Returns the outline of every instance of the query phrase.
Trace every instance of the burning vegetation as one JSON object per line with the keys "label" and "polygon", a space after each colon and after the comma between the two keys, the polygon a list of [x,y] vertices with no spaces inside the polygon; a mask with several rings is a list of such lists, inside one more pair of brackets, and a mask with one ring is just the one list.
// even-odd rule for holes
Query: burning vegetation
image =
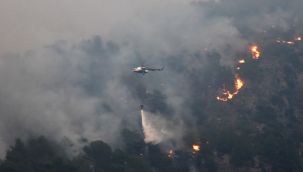
{"label": "burning vegetation", "polygon": [[259,49],[257,45],[253,45],[250,49],[252,57],[254,60],[258,60],[260,58],[261,54],[261,51],[260,53]]}
{"label": "burning vegetation", "polygon": [[[246,62],[246,60],[242,58],[242,59],[237,60],[238,64],[235,68],[236,72],[235,70],[236,75],[234,80],[234,84],[235,88],[233,89],[234,91],[229,90],[224,87],[222,90],[222,91],[221,95],[216,97],[217,99],[217,100],[221,101],[226,102],[233,99],[235,95],[237,95],[242,87],[243,87],[245,83],[244,82],[239,76],[240,75],[236,73],[241,70],[241,67],[238,65],[245,64]],[[250,51],[251,57],[253,60],[259,60],[261,56],[261,52],[259,49],[258,45],[253,45],[250,47]],[[294,45],[299,42],[302,41],[302,37],[301,36],[297,36],[292,40],[287,40],[289,41],[277,39],[276,42],[281,44]]]}
{"label": "burning vegetation", "polygon": [[245,59],[241,59],[237,62],[240,64],[244,64],[246,62]]}
{"label": "burning vegetation", "polygon": [[244,81],[239,77],[237,76],[234,80],[234,86],[235,91],[231,92],[233,91],[228,90],[225,88],[224,87],[223,92],[221,96],[217,96],[217,100],[226,102],[227,101],[231,100],[235,97],[234,96],[238,94],[240,90],[244,85]]}
{"label": "burning vegetation", "polygon": [[[221,95],[216,97],[218,101],[221,101],[226,102],[232,100],[239,92],[243,87],[245,84],[244,80],[240,78],[239,74],[237,73],[239,72],[241,68],[240,66],[236,66],[235,76],[234,81],[234,88],[231,90],[225,88],[225,86],[222,90],[222,91]],[[259,60],[261,56],[261,53],[257,45],[254,45],[250,47],[251,58],[254,60]],[[238,62],[238,65],[245,64],[246,62],[246,60],[244,59],[240,59],[236,62]]]}
{"label": "burning vegetation", "polygon": [[200,145],[196,144],[193,144],[192,147],[193,151],[196,152],[200,151]]}

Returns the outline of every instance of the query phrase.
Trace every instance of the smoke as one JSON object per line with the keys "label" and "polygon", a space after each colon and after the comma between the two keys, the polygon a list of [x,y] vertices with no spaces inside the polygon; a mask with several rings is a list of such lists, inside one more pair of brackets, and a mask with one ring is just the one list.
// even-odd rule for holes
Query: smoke
{"label": "smoke", "polygon": [[[63,43],[59,43],[51,47],[46,48],[40,51],[29,52],[24,55],[11,55],[1,58],[0,70],[1,89],[1,129],[2,151],[18,137],[25,138],[38,135],[45,135],[53,139],[60,140],[65,137],[69,138],[72,142],[77,143],[83,138],[92,140],[101,138],[109,142],[114,142],[119,135],[119,128],[113,128],[107,130],[112,125],[119,126],[122,119],[114,114],[115,112],[101,108],[111,101],[106,102],[96,95],[103,94],[101,90],[95,94],[88,92],[93,90],[86,87],[90,87],[90,83],[85,81],[89,78],[89,67],[93,61],[86,61],[87,57],[93,58],[93,54],[87,54]],[[114,88],[114,83],[108,83],[110,88]],[[109,89],[105,84],[103,90]],[[115,90],[119,92],[120,88]]]}
{"label": "smoke", "polygon": [[[144,115],[144,120],[150,134],[145,140],[156,143],[171,139],[180,142],[186,131],[196,128],[197,118],[202,119],[200,113],[205,113],[204,107],[213,103],[216,95],[216,86],[221,87],[230,75],[229,67],[234,64],[234,58],[247,49],[254,37],[250,37],[245,33],[258,32],[275,28],[288,31],[295,25],[303,25],[300,0],[268,2],[264,0],[252,1],[228,0],[195,2],[183,0],[167,0],[141,1],[137,0],[111,1],[102,0],[74,1],[67,0],[43,1],[29,0],[25,2],[14,0],[2,0],[0,4],[1,37],[0,47],[0,151],[2,155],[16,137],[26,138],[31,136],[42,135],[58,140],[67,137],[78,147],[82,145],[81,140],[86,139],[90,140],[101,139],[117,147],[121,146],[120,130],[128,127],[138,129],[136,107],[140,104],[144,104],[154,111],[150,114]],[[131,73],[131,68],[146,63],[156,66],[166,66],[164,71],[141,76]],[[221,65],[226,66],[223,71],[216,71]],[[192,110],[193,105],[201,110],[197,112]],[[179,128],[171,127],[177,121]],[[219,73],[224,73],[224,77],[219,77]]]}

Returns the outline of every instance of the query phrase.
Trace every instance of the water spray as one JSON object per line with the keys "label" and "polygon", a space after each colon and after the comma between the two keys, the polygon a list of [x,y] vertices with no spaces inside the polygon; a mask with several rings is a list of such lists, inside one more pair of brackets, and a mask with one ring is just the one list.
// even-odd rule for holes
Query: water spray
{"label": "water spray", "polygon": [[144,135],[144,139],[145,143],[149,143],[156,144],[160,142],[161,142],[162,138],[160,133],[158,133],[158,132],[152,124],[150,120],[148,119],[147,115],[144,111],[143,107],[145,106],[141,105],[140,104],[141,116],[142,126]]}

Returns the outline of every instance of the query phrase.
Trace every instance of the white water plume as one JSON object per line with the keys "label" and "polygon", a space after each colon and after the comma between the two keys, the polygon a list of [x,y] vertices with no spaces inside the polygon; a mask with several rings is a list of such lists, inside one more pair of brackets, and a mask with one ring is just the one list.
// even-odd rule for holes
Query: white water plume
{"label": "white water plume", "polygon": [[143,111],[145,110],[141,110],[141,116],[142,124],[144,135],[144,139],[145,143],[148,143],[157,144],[163,141],[163,140],[171,138],[174,135],[169,131],[167,129],[167,123],[164,119],[160,119],[160,117],[158,116],[156,116],[150,113],[146,114],[147,113]]}

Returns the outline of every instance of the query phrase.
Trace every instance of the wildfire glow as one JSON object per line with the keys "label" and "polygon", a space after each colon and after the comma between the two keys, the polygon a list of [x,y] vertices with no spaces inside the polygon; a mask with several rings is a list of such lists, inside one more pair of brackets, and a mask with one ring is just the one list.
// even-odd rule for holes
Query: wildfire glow
{"label": "wildfire glow", "polygon": [[196,144],[193,144],[192,147],[193,150],[196,151],[200,151],[200,145]]}
{"label": "wildfire glow", "polygon": [[232,99],[234,95],[235,94],[229,93],[231,92],[225,89],[223,89],[223,92],[221,96],[217,96],[217,100],[226,102],[227,101]]}
{"label": "wildfire glow", "polygon": [[258,49],[258,46],[254,45],[255,46],[252,46],[250,50],[251,50],[252,58],[256,60],[258,60],[260,57],[261,53]]}
{"label": "wildfire glow", "polygon": [[[245,59],[239,59],[238,62],[238,64],[234,66],[234,69],[236,73],[234,83],[234,89],[227,89],[224,87],[220,95],[216,97],[218,101],[221,101],[226,102],[231,100],[238,94],[240,89],[245,85],[244,81],[237,75],[238,71],[240,71],[240,64],[242,64],[246,63]],[[292,39],[288,40],[276,39],[276,43],[283,44],[291,46],[296,44],[303,39],[303,36],[297,36]],[[252,59],[256,60],[260,59],[261,55],[261,51],[260,51],[258,46],[257,45],[253,45],[250,47],[250,51]]]}
{"label": "wildfire glow", "polygon": [[240,59],[238,62],[241,64],[244,64],[245,62],[245,60],[244,59]]}
{"label": "wildfire glow", "polygon": [[234,96],[238,94],[240,89],[244,86],[244,83],[243,79],[242,81],[240,77],[236,77],[234,83],[235,87],[235,91],[234,92],[228,91],[230,90],[223,89],[223,92],[221,96],[217,96],[217,100],[226,102],[227,101],[231,100],[235,97]]}
{"label": "wildfire glow", "polygon": [[238,76],[235,81],[235,86],[237,91],[241,89],[244,85],[244,83]]}

